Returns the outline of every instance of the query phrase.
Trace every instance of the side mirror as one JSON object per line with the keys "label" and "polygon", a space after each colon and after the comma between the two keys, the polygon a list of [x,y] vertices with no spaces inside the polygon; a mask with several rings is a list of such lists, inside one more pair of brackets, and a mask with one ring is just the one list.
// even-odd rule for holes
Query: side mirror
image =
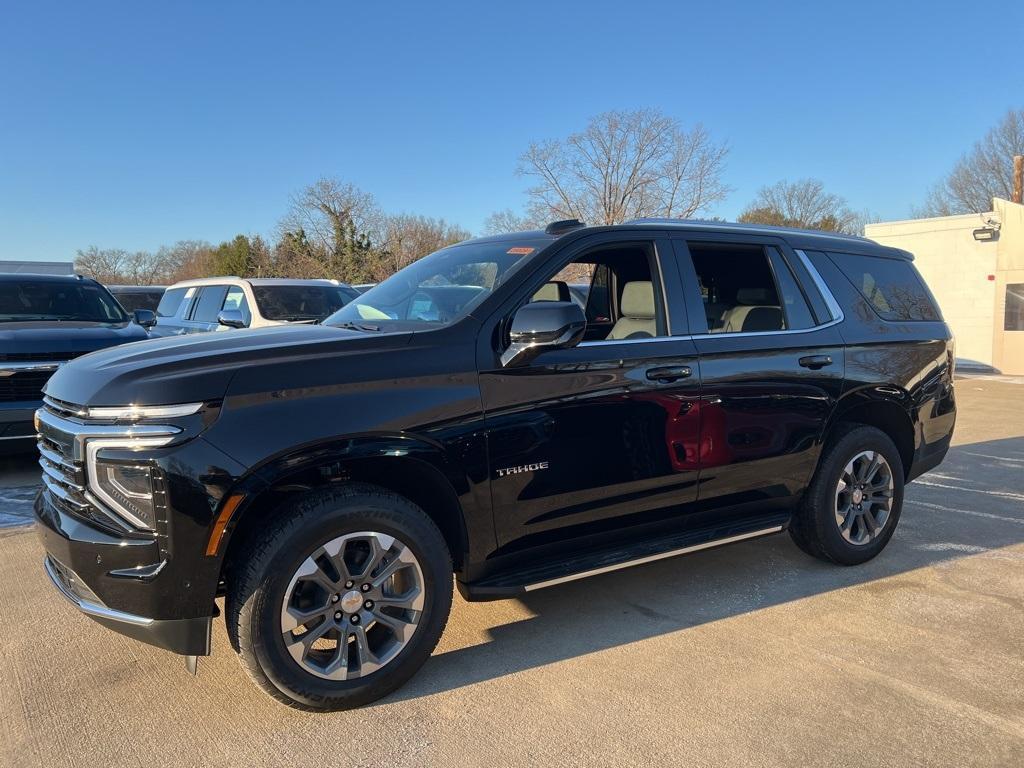
{"label": "side mirror", "polygon": [[246,323],[240,311],[236,310],[222,310],[218,315],[217,319],[219,324],[230,328],[234,328],[238,329],[246,327]]}
{"label": "side mirror", "polygon": [[515,313],[510,330],[510,347],[501,355],[501,362],[504,367],[524,364],[544,351],[574,347],[583,337],[586,326],[586,320],[583,310],[574,302],[561,302],[541,301],[524,305]]}
{"label": "side mirror", "polygon": [[134,322],[148,330],[157,324],[157,316],[152,310],[140,309],[136,309],[133,313]]}

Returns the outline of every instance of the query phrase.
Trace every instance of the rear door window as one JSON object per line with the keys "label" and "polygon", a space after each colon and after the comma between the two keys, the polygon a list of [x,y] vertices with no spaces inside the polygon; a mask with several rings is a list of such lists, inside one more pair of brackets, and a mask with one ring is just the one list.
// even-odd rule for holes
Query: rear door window
{"label": "rear door window", "polygon": [[191,319],[196,322],[209,323],[216,323],[218,314],[224,303],[227,291],[227,286],[215,286],[206,286],[202,288],[195,310]]}
{"label": "rear door window", "polygon": [[714,334],[772,332],[812,328],[815,323],[806,299],[786,261],[776,248],[758,244],[691,241],[687,244],[697,278],[708,332]]}
{"label": "rear door window", "polygon": [[923,281],[910,262],[897,259],[847,254],[829,254],[831,259],[853,284],[882,319],[890,321],[941,321],[941,315]]}

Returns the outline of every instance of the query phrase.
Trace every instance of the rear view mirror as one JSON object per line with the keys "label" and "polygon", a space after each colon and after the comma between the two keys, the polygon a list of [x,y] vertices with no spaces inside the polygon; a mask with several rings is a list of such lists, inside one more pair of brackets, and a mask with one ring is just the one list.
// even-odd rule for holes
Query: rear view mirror
{"label": "rear view mirror", "polygon": [[157,322],[157,318],[155,314],[152,310],[140,309],[136,309],[133,313],[133,321],[147,330],[155,326]]}
{"label": "rear view mirror", "polygon": [[236,310],[222,310],[218,315],[217,319],[219,324],[231,328],[241,329],[246,327],[246,323],[240,311]]}
{"label": "rear view mirror", "polygon": [[510,347],[500,356],[503,367],[525,364],[543,351],[573,347],[583,338],[586,325],[586,320],[583,310],[573,302],[540,301],[522,306],[515,314],[510,331]]}

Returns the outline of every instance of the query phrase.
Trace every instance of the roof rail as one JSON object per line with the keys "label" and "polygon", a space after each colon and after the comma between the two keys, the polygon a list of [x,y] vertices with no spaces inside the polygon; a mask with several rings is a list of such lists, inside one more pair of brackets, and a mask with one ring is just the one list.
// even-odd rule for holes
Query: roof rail
{"label": "roof rail", "polygon": [[562,220],[549,223],[544,230],[546,234],[555,235],[560,235],[573,230],[586,226],[581,220],[574,218],[572,219]]}
{"label": "roof rail", "polygon": [[674,225],[683,227],[725,229],[773,234],[803,234],[811,236],[829,237],[841,240],[865,241],[873,242],[862,236],[837,232],[753,223],[704,220],[700,219],[686,219],[659,217],[646,217],[629,220],[623,223],[630,225],[641,224]]}

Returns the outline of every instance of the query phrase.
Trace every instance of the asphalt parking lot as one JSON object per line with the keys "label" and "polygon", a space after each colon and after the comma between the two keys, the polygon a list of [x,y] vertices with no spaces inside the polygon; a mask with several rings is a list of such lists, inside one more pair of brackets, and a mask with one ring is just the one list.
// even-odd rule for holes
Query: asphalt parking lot
{"label": "asphalt parking lot", "polygon": [[[988,378],[959,380],[959,419],[954,448],[943,465],[910,486],[898,533],[881,557],[859,568],[830,567],[802,555],[785,535],[636,568],[530,594],[525,600],[469,605],[457,597],[448,629],[432,659],[405,689],[363,710],[323,715],[297,713],[273,702],[248,683],[218,623],[212,657],[201,660],[197,678],[187,675],[182,659],[115,635],[74,612],[46,583],[36,536],[27,527],[0,530],[0,765],[25,766],[416,765],[613,765],[1020,766],[1024,757],[1024,384]],[[19,516],[35,472],[31,463],[0,458],[0,511]]]}

